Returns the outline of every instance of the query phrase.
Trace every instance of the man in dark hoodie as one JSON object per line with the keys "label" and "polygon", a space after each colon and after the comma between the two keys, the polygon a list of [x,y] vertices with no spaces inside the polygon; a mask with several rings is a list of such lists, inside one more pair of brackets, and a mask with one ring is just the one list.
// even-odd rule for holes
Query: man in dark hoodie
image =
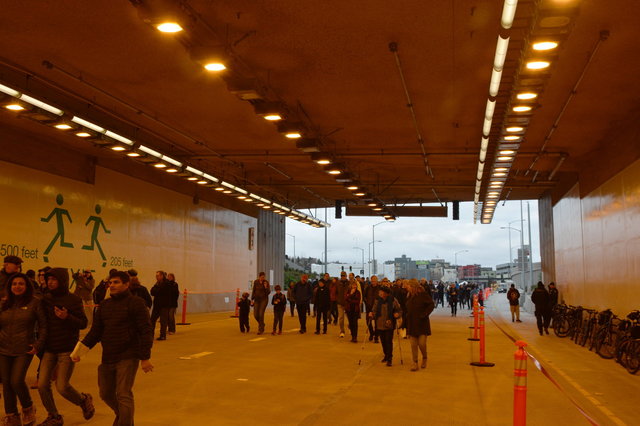
{"label": "man in dark hoodie", "polygon": [[104,300],[97,309],[91,329],[82,341],[77,344],[70,358],[75,362],[79,362],[82,356],[100,341],[102,345],[102,362],[98,369],[98,384],[101,397],[116,415],[113,425],[134,425],[134,396],[132,390],[139,366],[145,373],[153,371],[153,366],[150,361],[153,336],[148,310],[141,298],[133,296],[129,290],[129,275],[123,271],[116,271],[110,275],[109,284],[110,298]]}
{"label": "man in dark hoodie", "polygon": [[314,294],[314,305],[317,309],[316,326],[315,334],[320,334],[320,323],[323,322],[323,334],[327,333],[328,314],[331,306],[330,292],[329,288],[330,282],[328,278],[328,274],[324,274],[327,278],[319,280],[319,281]]}
{"label": "man in dark hoodie", "polygon": [[45,275],[47,289],[43,295],[42,304],[46,316],[48,332],[46,337],[44,349],[40,367],[40,377],[38,389],[42,402],[48,413],[48,417],[43,424],[50,425],[63,425],[63,420],[56,407],[51,387],[51,377],[56,365],[58,370],[56,382],[56,387],[59,393],[66,399],[81,408],[85,419],[90,419],[95,413],[91,394],[78,392],[69,382],[73,372],[74,366],[70,356],[79,338],[79,331],[87,327],[87,319],[83,306],[83,300],[78,296],[69,292],[69,275],[66,268],[52,268]]}
{"label": "man in dark hoodie", "polygon": [[151,315],[151,322],[154,332],[157,320],[160,319],[160,334],[157,340],[166,340],[169,312],[172,302],[173,289],[166,277],[166,272],[157,270],[156,275],[157,282],[152,288],[150,292],[153,297],[153,309]]}
{"label": "man in dark hoodie", "polygon": [[544,286],[543,282],[538,282],[537,287],[532,294],[531,299],[535,306],[535,314],[537,321],[537,325],[540,335],[543,336],[543,330],[549,335],[548,328],[550,324],[551,314],[549,307],[549,294]]}

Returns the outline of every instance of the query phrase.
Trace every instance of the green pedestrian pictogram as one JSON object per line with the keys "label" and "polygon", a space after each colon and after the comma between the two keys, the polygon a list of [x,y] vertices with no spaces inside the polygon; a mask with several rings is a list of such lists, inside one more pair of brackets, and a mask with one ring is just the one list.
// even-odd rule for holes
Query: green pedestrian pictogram
{"label": "green pedestrian pictogram", "polygon": [[[72,248],[74,247],[72,243],[65,242],[64,231],[64,223],[63,216],[67,216],[69,223],[73,223],[71,217],[66,209],[55,207],[51,212],[47,218],[41,218],[41,222],[48,222],[55,216],[57,227],[57,232],[43,254],[43,258],[45,262],[48,262],[48,255],[58,239],[60,239],[60,246]],[[58,194],[56,198],[56,202],[60,207],[64,201],[62,194]]]}
{"label": "green pedestrian pictogram", "polygon": [[[85,226],[89,225],[92,222],[94,222],[93,228],[91,236],[91,240],[90,245],[83,245],[82,248],[84,250],[89,250],[93,251],[96,245],[103,261],[102,267],[106,266],[106,258],[100,244],[98,240],[98,235],[100,227],[102,227],[105,233],[110,234],[111,231],[107,229],[101,217],[97,216],[91,216],[86,220]],[[98,203],[95,207],[95,212],[98,216],[101,212],[101,207]]]}

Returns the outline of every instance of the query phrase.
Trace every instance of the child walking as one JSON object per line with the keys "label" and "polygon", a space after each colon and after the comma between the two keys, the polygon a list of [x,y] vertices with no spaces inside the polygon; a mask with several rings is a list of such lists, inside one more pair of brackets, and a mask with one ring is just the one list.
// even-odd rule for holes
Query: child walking
{"label": "child walking", "polygon": [[244,292],[241,299],[239,300],[237,304],[239,308],[239,319],[240,331],[243,333],[249,333],[250,329],[249,322],[249,317],[251,305],[251,301],[249,299],[249,292]]}
{"label": "child walking", "polygon": [[274,319],[272,335],[276,335],[276,328],[278,328],[278,335],[282,334],[283,319],[286,308],[286,296],[282,293],[280,285],[276,285],[274,288],[276,292],[272,298],[272,304],[274,307]]}

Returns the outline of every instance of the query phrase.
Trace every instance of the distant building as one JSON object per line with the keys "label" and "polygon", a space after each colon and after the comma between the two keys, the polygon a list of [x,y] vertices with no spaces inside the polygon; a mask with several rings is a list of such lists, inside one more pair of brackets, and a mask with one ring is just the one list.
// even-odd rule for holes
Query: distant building
{"label": "distant building", "polygon": [[428,261],[415,261],[405,255],[399,258],[395,258],[394,262],[395,268],[395,277],[402,279],[424,279],[428,280],[431,279],[431,272],[429,268],[430,262]]}

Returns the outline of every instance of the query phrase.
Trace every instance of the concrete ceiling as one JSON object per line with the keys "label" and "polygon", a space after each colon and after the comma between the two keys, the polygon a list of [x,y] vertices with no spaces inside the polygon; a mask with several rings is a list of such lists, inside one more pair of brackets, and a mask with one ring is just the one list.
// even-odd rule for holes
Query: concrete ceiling
{"label": "concrete ceiling", "polygon": [[[502,9],[501,1],[346,1],[192,0],[179,4],[181,13],[189,19],[184,32],[174,35],[160,33],[142,20],[138,12],[158,1],[51,1],[5,3],[0,18],[0,81],[73,114],[92,120],[181,161],[258,194],[298,208],[331,206],[337,199],[353,203],[360,200],[276,130],[276,126],[255,114],[252,104],[229,92],[226,81],[239,76],[254,78],[265,99],[285,103],[290,120],[304,123],[309,137],[318,138],[321,150],[332,155],[368,192],[386,204],[473,201],[485,108]],[[519,2],[496,108],[486,171],[489,167],[532,29],[541,14],[560,14],[571,9],[571,25],[559,37],[560,43],[544,82],[500,198],[532,199],[571,183],[612,144],[640,145],[619,128],[637,128],[640,64],[638,49],[640,3],[628,1],[602,2],[548,0]],[[106,157],[135,161],[38,123],[26,126],[11,112],[1,112],[0,125],[36,134],[64,147]],[[189,49],[199,45],[224,45],[233,58],[223,74],[206,73],[190,56]],[[411,116],[395,55],[389,49],[390,41],[398,44],[398,56],[425,150],[423,154]],[[612,168],[618,169],[638,155],[637,149]],[[549,177],[564,156],[557,173]]]}

